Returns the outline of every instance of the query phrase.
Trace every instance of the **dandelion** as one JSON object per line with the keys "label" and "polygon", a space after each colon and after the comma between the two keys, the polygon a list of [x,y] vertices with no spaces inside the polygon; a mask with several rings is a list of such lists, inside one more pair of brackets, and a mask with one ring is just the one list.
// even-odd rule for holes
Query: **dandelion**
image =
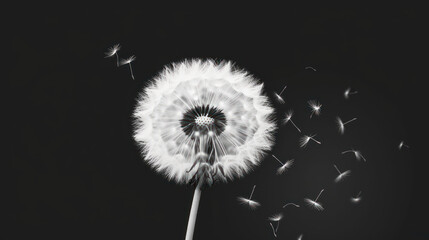
{"label": "dandelion", "polygon": [[312,118],[313,115],[317,115],[316,116],[320,115],[322,104],[321,105],[318,101],[314,100],[309,100],[311,101],[308,101],[309,106],[311,110],[310,118]]}
{"label": "dandelion", "polygon": [[348,88],[344,91],[344,95],[345,99],[349,99],[350,95],[356,94],[359,92],[357,91],[351,92],[351,88],[350,87]]}
{"label": "dandelion", "polygon": [[316,69],[310,66],[304,68],[306,69],[310,69],[314,71],[318,71]]}
{"label": "dandelion", "polygon": [[118,68],[119,66],[119,57],[117,53],[121,48],[122,47],[118,44],[113,45],[115,46],[109,48],[107,52],[105,52],[105,58],[111,57],[115,55],[116,55],[116,64]]}
{"label": "dandelion", "polygon": [[310,140],[311,140],[317,143],[317,144],[321,144],[321,142],[313,138],[317,135],[315,134],[313,135],[305,135],[301,137],[299,143],[302,148],[306,147],[306,146]]}
{"label": "dandelion", "polygon": [[322,205],[320,204],[322,203],[317,202],[317,201],[324,190],[323,188],[318,195],[315,200],[312,200],[308,198],[305,198],[304,200],[310,208],[312,208],[319,211],[323,211],[324,209]]}
{"label": "dandelion", "polygon": [[288,124],[286,123],[291,122],[296,129],[300,132],[301,132],[301,131],[292,120],[293,112],[293,110],[289,110],[285,115],[285,117],[283,121],[284,124]]}
{"label": "dandelion", "polygon": [[338,167],[334,164],[335,169],[336,169],[339,174],[335,179],[336,184],[337,183],[341,181],[345,178],[349,176],[350,176],[351,171],[349,170],[342,172],[338,169]]}
{"label": "dandelion", "polygon": [[355,204],[359,203],[360,202],[362,198],[361,195],[362,191],[361,191],[355,196],[357,197],[351,197],[351,202]]}
{"label": "dandelion", "polygon": [[283,208],[288,207],[286,206],[292,205],[298,208],[300,207],[300,206],[294,203],[288,203],[284,205],[283,204]]}
{"label": "dandelion", "polygon": [[284,163],[283,163],[274,155],[271,156],[276,159],[281,165],[282,166],[277,169],[277,174],[280,175],[290,168],[293,164],[294,163],[294,159],[289,160]]}
{"label": "dandelion", "polygon": [[255,209],[260,206],[260,203],[256,201],[252,200],[252,198],[256,185],[254,185],[251,193],[249,197],[250,198],[238,197],[239,202],[243,204],[247,204],[251,209]]}
{"label": "dandelion", "polygon": [[401,141],[398,146],[398,147],[400,151],[403,147],[410,148],[409,146],[404,143],[404,141]]}
{"label": "dandelion", "polygon": [[337,117],[337,123],[338,129],[341,134],[343,134],[345,130],[345,125],[358,119],[356,118],[354,118],[348,121],[344,122],[342,121],[340,117]]}
{"label": "dandelion", "polygon": [[342,154],[351,153],[353,153],[355,156],[356,160],[360,161],[362,158],[366,163],[366,160],[363,155],[362,155],[360,151],[351,149],[352,150],[343,151]]}
{"label": "dandelion", "polygon": [[[268,99],[263,93],[263,85],[257,82],[253,77],[243,70],[235,68],[231,62],[216,63],[210,60],[193,60],[174,64],[164,69],[145,89],[138,99],[137,106],[134,112],[134,137],[141,149],[146,162],[155,170],[168,178],[182,184],[188,183],[196,186],[187,229],[186,239],[192,239],[202,187],[207,187],[217,182],[225,182],[243,176],[259,164],[266,152],[272,148],[274,138],[273,133],[276,127],[273,118],[274,111]],[[250,206],[259,205],[247,200]]]}
{"label": "dandelion", "polygon": [[132,62],[137,58],[134,55],[126,59],[121,60],[121,61],[120,65],[123,65],[128,64],[130,69],[132,79],[134,80],[133,70],[132,69],[131,62]]}
{"label": "dandelion", "polygon": [[283,98],[281,96],[284,91],[287,87],[287,85],[284,86],[284,87],[278,95],[275,91],[274,94],[274,96],[277,102],[281,104],[284,104],[285,102]]}
{"label": "dandelion", "polygon": [[[271,226],[273,231],[274,236],[277,237],[278,228],[279,228],[280,221],[283,217],[283,214],[281,213],[277,214],[276,214],[268,218],[269,221],[271,221],[270,223]],[[276,222],[277,224],[275,230],[273,224],[271,222]]]}

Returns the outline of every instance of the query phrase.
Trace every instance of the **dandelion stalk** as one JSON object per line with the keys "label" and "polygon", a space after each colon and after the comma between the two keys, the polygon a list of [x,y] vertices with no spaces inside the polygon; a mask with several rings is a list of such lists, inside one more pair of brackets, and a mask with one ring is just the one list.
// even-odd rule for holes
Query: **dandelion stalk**
{"label": "dandelion stalk", "polygon": [[201,194],[201,188],[202,182],[201,180],[195,189],[192,203],[189,217],[188,222],[186,235],[185,239],[188,240],[192,240],[193,238],[195,226],[197,215],[199,205]]}

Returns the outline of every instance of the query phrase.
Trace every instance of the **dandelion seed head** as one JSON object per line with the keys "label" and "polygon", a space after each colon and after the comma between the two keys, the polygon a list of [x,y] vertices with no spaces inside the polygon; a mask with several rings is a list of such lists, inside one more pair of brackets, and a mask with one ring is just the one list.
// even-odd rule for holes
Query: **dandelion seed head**
{"label": "dandelion seed head", "polygon": [[269,221],[276,222],[280,221],[283,217],[283,214],[281,213],[277,213],[279,214],[276,214],[268,218]]}
{"label": "dandelion seed head", "polygon": [[311,138],[310,136],[305,135],[301,137],[300,140],[300,147],[305,147],[308,143]]}
{"label": "dandelion seed head", "polygon": [[256,201],[246,198],[242,197],[238,197],[238,200],[241,204],[245,205],[249,205],[247,206],[251,209],[255,209],[260,206],[260,203]]}
{"label": "dandelion seed head", "polygon": [[350,87],[348,88],[344,91],[344,95],[345,99],[348,99],[350,94],[351,88]]}
{"label": "dandelion seed head", "polygon": [[337,183],[342,181],[343,180],[347,177],[350,176],[351,172],[352,171],[348,170],[340,174],[335,178],[335,182]]}
{"label": "dandelion seed head", "polygon": [[120,65],[123,65],[128,64],[132,62],[137,58],[133,55],[134,56],[128,57],[130,58],[123,59],[121,60]]}
{"label": "dandelion seed head", "polygon": [[122,47],[118,44],[113,45],[115,46],[110,47],[106,53],[105,54],[106,59],[107,57],[111,57],[115,55],[121,48]]}
{"label": "dandelion seed head", "polygon": [[360,197],[351,197],[351,199],[350,199],[352,203],[356,203],[355,204],[360,202],[362,198]]}
{"label": "dandelion seed head", "polygon": [[[243,176],[260,163],[265,153],[271,149],[274,140],[273,133],[276,128],[273,118],[274,111],[268,99],[263,93],[263,85],[248,73],[243,70],[235,68],[231,62],[223,62],[219,63],[209,60],[192,60],[173,64],[165,68],[144,90],[138,99],[137,106],[134,112],[134,138],[140,147],[146,162],[157,171],[163,174],[169,179],[181,183],[192,183],[203,181],[232,180]],[[249,202],[253,206],[258,204]]]}
{"label": "dandelion seed head", "polygon": [[344,124],[340,117],[336,117],[338,118],[336,119],[339,132],[342,134],[343,134],[345,129]]}
{"label": "dandelion seed head", "polygon": [[278,93],[274,92],[274,97],[277,102],[281,104],[283,104],[286,102],[284,100]]}
{"label": "dandelion seed head", "polygon": [[400,150],[404,147],[408,148],[410,147],[403,142],[405,141],[401,141],[398,146],[399,151]]}
{"label": "dandelion seed head", "polygon": [[309,100],[311,101],[308,101],[309,106],[311,110],[311,117],[314,113],[314,115],[320,115],[322,104],[321,105],[318,101],[314,100]]}
{"label": "dandelion seed head", "polygon": [[310,199],[306,198],[304,200],[309,207],[317,210],[320,211],[324,210],[323,206],[320,203]]}
{"label": "dandelion seed head", "polygon": [[288,123],[291,119],[293,115],[293,111],[291,110],[289,110],[285,115],[285,117],[283,121],[284,124]]}
{"label": "dandelion seed head", "polygon": [[294,161],[293,159],[291,160],[286,161],[286,163],[282,165],[282,166],[277,169],[277,174],[279,175],[283,173],[287,170],[293,165]]}

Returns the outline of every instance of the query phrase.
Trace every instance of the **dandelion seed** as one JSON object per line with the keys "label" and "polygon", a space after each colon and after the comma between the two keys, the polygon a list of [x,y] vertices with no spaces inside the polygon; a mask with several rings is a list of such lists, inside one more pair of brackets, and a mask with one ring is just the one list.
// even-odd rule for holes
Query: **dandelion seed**
{"label": "dandelion seed", "polygon": [[306,69],[310,69],[314,71],[318,71],[316,69],[310,66],[304,68]]}
{"label": "dandelion seed", "polygon": [[298,238],[297,240],[302,240],[303,236],[303,234],[301,234]]}
{"label": "dandelion seed", "polygon": [[292,205],[298,208],[300,207],[300,206],[294,203],[288,203],[284,205],[283,204],[283,208],[288,207],[286,206]]}
{"label": "dandelion seed", "polygon": [[130,69],[132,79],[134,80],[134,77],[132,68],[131,63],[137,58],[134,55],[126,59],[121,60],[120,66],[121,65],[123,65],[128,64]]}
{"label": "dandelion seed", "polygon": [[[274,142],[273,132],[277,128],[272,118],[274,111],[268,98],[263,93],[263,86],[247,72],[236,67],[230,62],[217,62],[199,59],[173,64],[167,67],[147,85],[138,99],[134,114],[134,138],[141,150],[142,155],[147,163],[156,171],[163,174],[167,178],[181,184],[192,184],[196,186],[190,212],[186,234],[186,240],[192,240],[202,188],[210,186],[216,182],[226,182],[243,176],[260,163],[266,152],[270,150]],[[260,205],[255,200],[239,198],[240,201],[252,208]],[[133,62],[131,57],[125,64]]]}
{"label": "dandelion seed", "polygon": [[398,147],[400,151],[403,147],[410,148],[409,146],[404,143],[404,141],[401,141],[398,146]]}
{"label": "dandelion seed", "polygon": [[293,112],[293,110],[289,110],[285,115],[285,117],[283,121],[284,124],[288,124],[286,123],[291,122],[296,129],[300,132],[301,132],[301,131],[292,120]]}
{"label": "dandelion seed", "polygon": [[353,153],[355,156],[356,160],[360,161],[362,158],[366,163],[366,160],[363,155],[362,155],[360,151],[351,149],[352,150],[343,151],[342,154],[351,153]]}
{"label": "dandelion seed", "polygon": [[317,202],[317,201],[324,190],[325,189],[322,189],[319,194],[316,198],[315,200],[309,199],[310,198],[305,198],[304,200],[310,208],[312,208],[319,211],[323,211],[324,209],[322,205],[320,204],[322,203]]}
{"label": "dandelion seed", "polygon": [[322,103],[321,105],[318,101],[314,100],[309,100],[311,101],[308,101],[309,106],[311,110],[310,118],[312,118],[313,115],[317,115],[316,116],[320,115],[321,111]]}
{"label": "dandelion seed", "polygon": [[321,144],[321,142],[313,138],[317,135],[315,134],[313,135],[305,135],[301,137],[299,143],[300,147],[305,148],[303,147],[307,147],[306,146],[310,140],[311,140],[317,143],[317,144]]}
{"label": "dandelion seed", "polygon": [[336,169],[339,174],[336,178],[335,181],[337,183],[341,181],[345,178],[349,176],[350,176],[351,171],[349,170],[342,172],[338,169],[338,167],[334,164],[335,169]]}
{"label": "dandelion seed", "polygon": [[278,95],[275,91],[274,94],[274,96],[276,101],[281,104],[284,104],[285,102],[282,96],[281,96],[284,91],[287,87],[287,85],[284,86],[284,87]]}
{"label": "dandelion seed", "polygon": [[351,202],[355,204],[359,203],[361,200],[362,199],[361,194],[362,192],[361,191],[355,196],[357,197],[351,197]]}
{"label": "dandelion seed", "polygon": [[252,198],[256,185],[254,185],[251,193],[249,198],[239,197],[238,198],[239,202],[242,204],[247,204],[251,210],[255,209],[260,206],[260,203],[256,201],[252,200]]}
{"label": "dandelion seed", "polygon": [[107,52],[105,54],[105,58],[111,57],[115,55],[116,55],[116,64],[118,68],[119,66],[119,57],[117,53],[121,48],[122,47],[118,44],[113,45],[115,46],[109,48]]}
{"label": "dandelion seed", "polygon": [[[274,235],[275,233],[275,237],[278,231],[280,221],[283,217],[283,214],[281,213],[277,214],[276,214],[268,218],[269,221],[276,222],[277,224],[277,225],[275,229],[275,232]],[[271,225],[272,227],[274,226],[272,225]],[[274,231],[274,228],[273,229]]]}
{"label": "dandelion seed", "polygon": [[357,91],[351,92],[351,88],[350,87],[348,88],[344,91],[344,95],[345,99],[349,99],[350,95],[356,94],[359,92]]}
{"label": "dandelion seed", "polygon": [[271,156],[276,159],[281,165],[282,166],[277,169],[277,174],[280,175],[290,168],[293,164],[294,163],[294,159],[289,160],[284,163],[284,164],[274,155]]}
{"label": "dandelion seed", "polygon": [[358,119],[356,118],[354,118],[348,121],[344,122],[342,121],[340,117],[337,117],[337,123],[338,129],[341,135],[342,134],[343,134],[345,130],[345,125]]}

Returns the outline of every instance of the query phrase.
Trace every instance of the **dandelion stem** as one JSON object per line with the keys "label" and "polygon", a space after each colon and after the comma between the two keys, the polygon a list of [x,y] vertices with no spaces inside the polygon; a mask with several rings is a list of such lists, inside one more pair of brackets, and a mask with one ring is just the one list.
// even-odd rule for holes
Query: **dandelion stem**
{"label": "dandelion stem", "polygon": [[337,170],[339,174],[342,174],[340,170],[338,169],[336,165],[334,165],[335,169]]}
{"label": "dandelion stem", "polygon": [[256,185],[254,185],[252,191],[250,195],[249,199],[250,201],[252,197],[255,189]]}
{"label": "dandelion stem", "polygon": [[310,139],[319,144],[320,144],[322,143],[316,140],[312,137],[310,137]]}
{"label": "dandelion stem", "polygon": [[314,201],[317,202],[318,199],[324,190],[325,189],[322,189],[319,194]]}
{"label": "dandelion stem", "polygon": [[115,53],[117,60],[117,67],[119,67],[119,57],[117,53],[118,52]]}
{"label": "dandelion stem", "polygon": [[129,63],[129,66],[132,78],[134,81],[133,69],[132,71],[131,63]]}
{"label": "dandelion stem", "polygon": [[277,237],[276,232],[272,224],[273,223],[269,223],[273,231],[274,236]]}
{"label": "dandelion stem", "polygon": [[275,158],[281,165],[285,165],[274,155],[272,155],[274,159]]}
{"label": "dandelion stem", "polygon": [[201,189],[202,181],[200,181],[195,189],[192,204],[190,214],[188,222],[187,230],[185,240],[192,240],[193,238],[194,231],[197,215],[199,203],[201,195]]}
{"label": "dandelion stem", "polygon": [[278,231],[280,221],[277,221],[276,234]]}
{"label": "dandelion stem", "polygon": [[292,120],[290,120],[294,127],[300,132],[301,132],[301,131],[295,124]]}
{"label": "dandelion stem", "polygon": [[287,85],[285,85],[281,92],[278,94],[281,95],[287,87]]}
{"label": "dandelion stem", "polygon": [[357,118],[354,118],[348,121],[343,123],[343,125],[347,125],[346,124],[351,122],[357,120]]}

